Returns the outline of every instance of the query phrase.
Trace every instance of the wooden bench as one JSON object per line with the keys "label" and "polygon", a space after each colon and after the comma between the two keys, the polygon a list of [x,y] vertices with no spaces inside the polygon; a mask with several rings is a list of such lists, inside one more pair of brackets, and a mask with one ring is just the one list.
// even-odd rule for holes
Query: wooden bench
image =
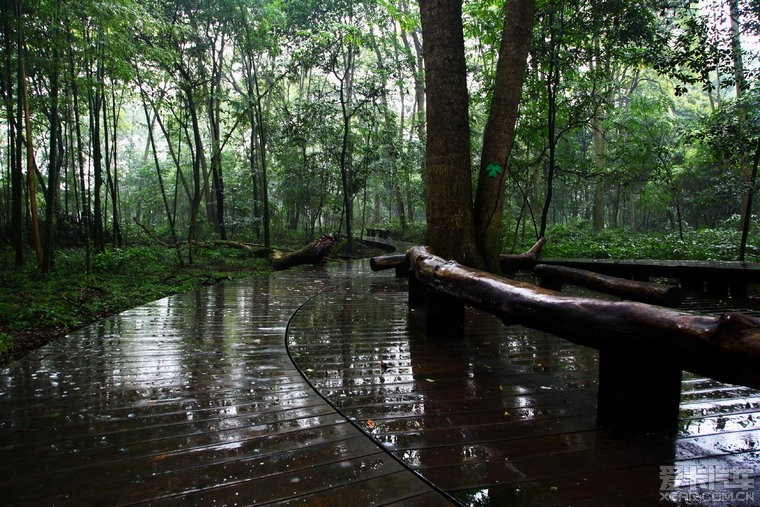
{"label": "wooden bench", "polygon": [[[600,426],[619,428],[635,432],[675,430],[678,419],[682,370],[687,370],[726,382],[760,388],[760,320],[740,313],[730,313],[718,317],[694,315],[637,302],[573,297],[469,268],[436,256],[427,247],[412,247],[405,256],[410,269],[409,302],[411,306],[424,306],[426,333],[432,337],[455,337],[460,335],[464,325],[464,306],[468,305],[491,313],[507,324],[517,324],[547,332],[599,351],[599,381],[597,419]],[[400,267],[400,256],[390,256],[386,261],[373,261],[377,267]]]}

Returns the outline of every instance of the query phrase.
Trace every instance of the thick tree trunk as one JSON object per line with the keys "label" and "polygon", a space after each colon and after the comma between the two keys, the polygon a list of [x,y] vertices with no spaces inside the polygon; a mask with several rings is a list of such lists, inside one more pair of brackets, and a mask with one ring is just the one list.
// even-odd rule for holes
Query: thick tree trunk
{"label": "thick tree trunk", "polygon": [[480,172],[478,179],[474,216],[478,246],[488,271],[499,272],[499,255],[502,249],[503,227],[503,213],[507,162],[514,139],[519,106],[535,15],[535,0],[509,0],[503,30],[492,100],[487,124],[484,133]]}
{"label": "thick tree trunk", "polygon": [[468,107],[467,72],[465,59],[461,1],[419,0],[424,49],[425,76],[427,100],[426,185],[426,209],[427,225],[426,242],[447,258],[453,258],[467,265],[481,266],[482,262],[475,241],[473,209],[470,134]]}

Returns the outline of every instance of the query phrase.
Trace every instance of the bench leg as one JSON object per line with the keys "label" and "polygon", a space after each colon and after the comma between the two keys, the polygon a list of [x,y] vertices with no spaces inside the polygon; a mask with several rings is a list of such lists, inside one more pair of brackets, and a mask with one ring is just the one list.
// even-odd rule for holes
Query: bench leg
{"label": "bench leg", "polygon": [[462,338],[464,330],[464,304],[455,298],[428,290],[426,295],[425,312],[425,333],[428,338]]}
{"label": "bench leg", "polygon": [[600,427],[611,428],[633,434],[657,431],[673,432],[677,429],[681,388],[682,370],[673,358],[660,357],[648,351],[634,351],[623,349],[599,350],[599,374],[597,422]]}
{"label": "bench leg", "polygon": [[408,303],[411,308],[423,308],[425,305],[427,288],[419,281],[414,274],[410,272],[408,282]]}

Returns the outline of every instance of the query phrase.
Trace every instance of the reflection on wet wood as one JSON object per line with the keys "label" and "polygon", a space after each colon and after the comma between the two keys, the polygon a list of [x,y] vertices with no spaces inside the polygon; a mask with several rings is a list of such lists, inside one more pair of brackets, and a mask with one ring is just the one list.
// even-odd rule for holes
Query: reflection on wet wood
{"label": "reflection on wet wood", "polygon": [[[353,279],[342,289],[323,294],[309,301],[294,317],[289,327],[289,346],[294,359],[322,394],[376,441],[466,505],[564,505],[579,503],[599,505],[659,505],[661,466],[695,466],[708,462],[758,471],[760,393],[745,387],[729,385],[687,374],[683,380],[677,434],[652,433],[633,436],[598,427],[596,419],[598,352],[556,337],[517,326],[504,327],[498,318],[467,308],[464,340],[447,340],[424,336],[421,310],[407,308],[406,281],[381,272],[370,279]],[[643,412],[650,410],[646,404],[634,407]]]}
{"label": "reflection on wet wood", "polygon": [[[428,339],[422,332],[422,311],[407,308],[407,282],[387,273],[369,275],[366,265],[354,271],[335,264],[328,269],[306,267],[165,299],[97,324],[2,371],[0,383],[0,503],[13,505],[240,504],[264,503],[322,505],[448,505],[450,500],[418,477],[417,472],[467,505],[658,504],[661,466],[719,466],[758,471],[760,392],[689,375],[683,379],[677,436],[655,433],[632,437],[598,427],[596,420],[598,353],[545,333],[505,326],[495,318],[473,309],[465,309],[465,340]],[[713,312],[720,303],[689,301],[692,308]],[[297,365],[319,392],[303,380]],[[286,335],[295,366],[285,349]]]}
{"label": "reflection on wet wood", "polygon": [[166,504],[248,504],[272,501],[329,505],[358,505],[393,501],[443,506],[450,502],[387,454],[331,407],[305,382],[286,354],[285,331],[288,320],[303,301],[320,291],[330,290],[358,272],[338,266],[329,270],[309,267],[209,288],[205,291],[168,298],[95,324],[4,369],[0,378],[0,504],[57,505],[122,505],[147,502]]}

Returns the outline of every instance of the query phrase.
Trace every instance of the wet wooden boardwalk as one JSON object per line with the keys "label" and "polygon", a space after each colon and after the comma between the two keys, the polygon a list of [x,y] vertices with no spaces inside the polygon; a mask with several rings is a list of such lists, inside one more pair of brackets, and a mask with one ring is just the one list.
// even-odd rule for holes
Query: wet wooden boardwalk
{"label": "wet wooden boardwalk", "polygon": [[[469,309],[464,340],[440,340],[422,335],[418,311],[406,308],[406,281],[387,273],[370,273],[365,263],[293,270],[213,287],[197,293],[171,297],[98,323],[3,370],[0,380],[0,505],[125,505],[138,503],[196,505],[306,504],[311,505],[448,505],[452,500],[467,505],[660,505],[662,491],[673,502],[691,493],[687,505],[754,505],[714,499],[706,494],[740,484],[760,502],[760,427],[760,392],[685,375],[678,434],[633,435],[596,428],[597,353],[553,336],[517,327],[505,327],[493,317]],[[675,477],[670,491],[663,491],[663,471],[675,469],[694,473]],[[722,473],[739,473],[744,482],[727,482]],[[700,310],[721,310],[712,302]]]}
{"label": "wet wooden boardwalk", "polygon": [[285,333],[288,320],[310,296],[341,287],[358,272],[343,265],[332,269],[305,268],[212,287],[202,292],[170,297],[101,322],[42,349],[2,371],[0,378],[0,505],[124,505],[146,503],[165,505],[246,505],[255,504],[360,505],[401,503],[415,505],[451,505],[447,499],[403,466],[340,415],[306,383],[286,353]]}

